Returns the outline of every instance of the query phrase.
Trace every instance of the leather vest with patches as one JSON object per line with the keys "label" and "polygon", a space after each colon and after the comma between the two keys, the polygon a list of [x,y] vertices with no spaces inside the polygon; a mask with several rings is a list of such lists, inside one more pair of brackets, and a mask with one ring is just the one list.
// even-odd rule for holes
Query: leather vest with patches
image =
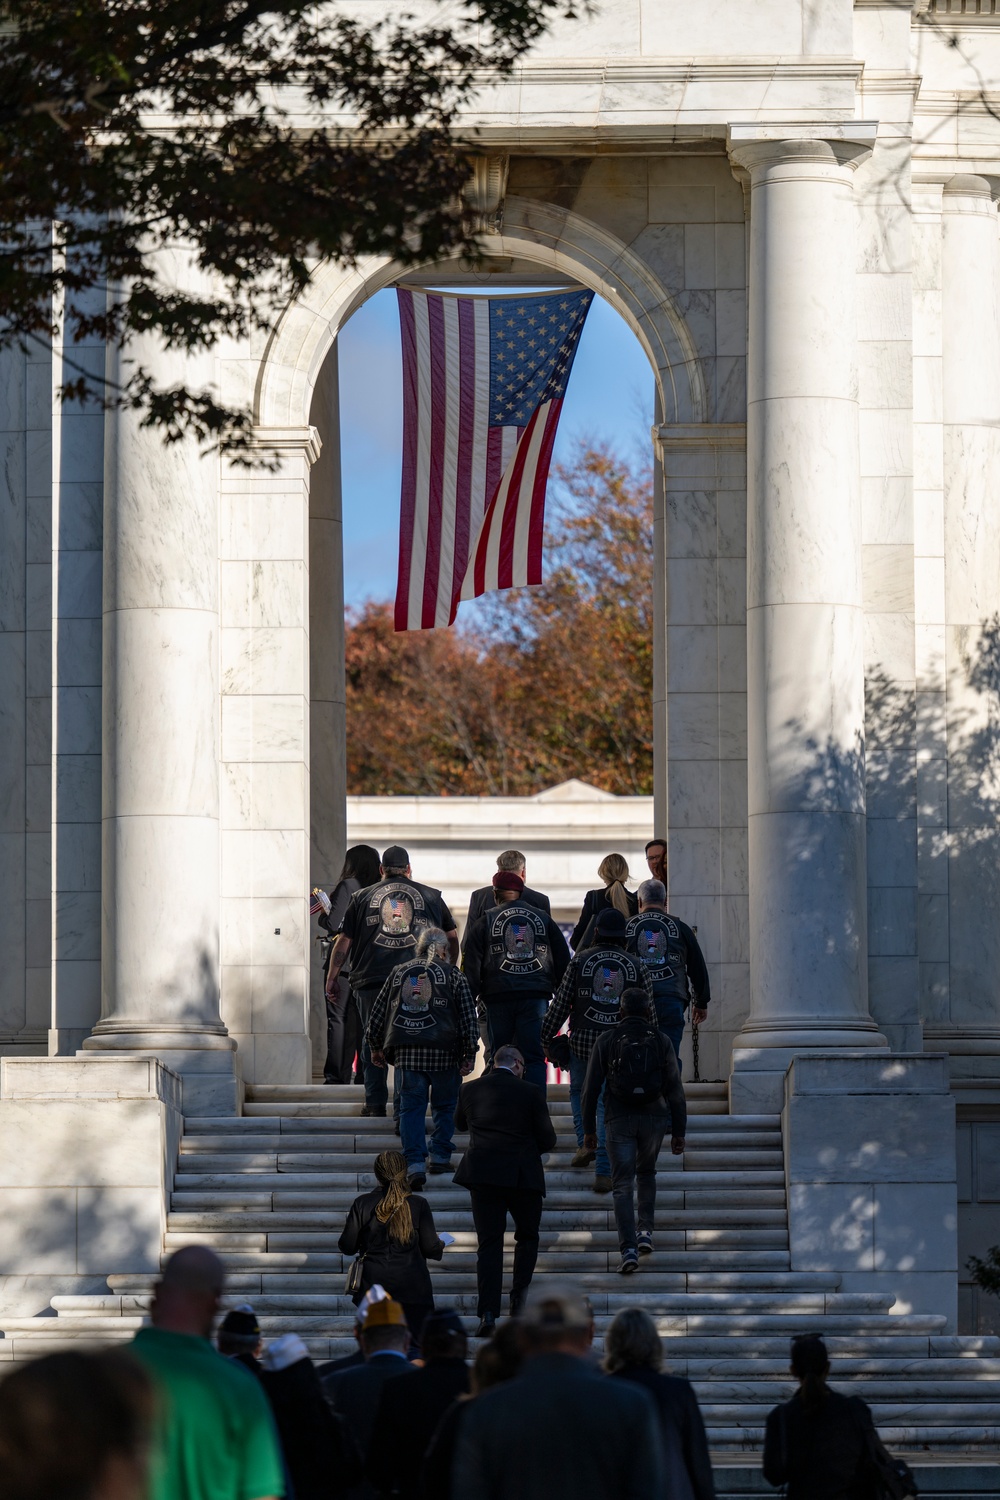
{"label": "leather vest with patches", "polygon": [[436,961],[428,962],[413,960],[397,966],[390,978],[390,989],[384,1043],[384,1051],[403,1046],[425,1045],[439,1047],[457,1046],[459,1042],[459,1022],[451,986],[450,967]]}
{"label": "leather vest with patches", "polygon": [[515,901],[500,904],[485,913],[486,935],[481,974],[481,996],[485,1000],[521,995],[543,995],[552,993],[553,959],[545,914],[526,902]]}
{"label": "leather vest with patches", "polygon": [[600,1030],[618,1025],[620,998],[625,989],[633,987],[643,988],[642,974],[638,961],[623,948],[609,947],[594,947],[576,956],[576,991],[570,1017],[570,1030],[589,1028]]}
{"label": "leather vest with patches", "polygon": [[655,1001],[658,1007],[665,1002],[680,1001],[685,1007],[689,1000],[689,994],[686,963],[687,949],[678,924],[669,914],[657,911],[648,911],[629,919],[626,930],[627,950],[637,957],[646,969],[652,984]]}

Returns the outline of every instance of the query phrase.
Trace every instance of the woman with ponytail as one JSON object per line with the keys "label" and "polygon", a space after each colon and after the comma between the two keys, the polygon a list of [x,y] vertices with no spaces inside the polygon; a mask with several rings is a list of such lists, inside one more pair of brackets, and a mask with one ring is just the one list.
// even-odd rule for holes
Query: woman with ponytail
{"label": "woman with ponytail", "polygon": [[860,1397],[842,1395],[830,1389],[827,1382],[830,1366],[826,1346],[820,1335],[808,1334],[791,1340],[791,1372],[799,1382],[797,1391],[790,1401],[773,1409],[767,1419],[763,1460],[763,1476],[774,1486],[787,1485],[787,1500],[864,1500],[871,1495],[871,1458],[876,1446],[881,1449],[869,1407]]}
{"label": "woman with ponytail", "polygon": [[379,1283],[394,1299],[403,1304],[412,1339],[418,1343],[424,1318],[435,1306],[427,1259],[441,1260],[445,1246],[435,1230],[431,1209],[425,1197],[411,1193],[406,1160],[398,1151],[384,1151],[375,1158],[374,1169],[378,1187],[354,1200],[338,1244],[342,1254],[363,1256],[360,1281],[352,1296],[356,1306],[371,1286]]}
{"label": "woman with ponytail", "polygon": [[618,910],[626,920],[638,913],[638,897],[625,887],[630,878],[629,868],[626,860],[621,854],[613,853],[604,858],[598,868],[598,874],[604,883],[603,888],[587,891],[580,918],[569,940],[574,952],[593,945],[593,925],[600,911],[610,908]]}

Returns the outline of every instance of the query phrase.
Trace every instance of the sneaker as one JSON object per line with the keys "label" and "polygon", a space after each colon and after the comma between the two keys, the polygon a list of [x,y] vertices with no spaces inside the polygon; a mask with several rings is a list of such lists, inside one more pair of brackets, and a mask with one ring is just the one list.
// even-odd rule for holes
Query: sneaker
{"label": "sneaker", "polygon": [[580,1145],[573,1155],[570,1166],[574,1168],[584,1168],[590,1165],[596,1159],[596,1152]]}
{"label": "sneaker", "polygon": [[418,1192],[422,1190],[426,1184],[426,1176],[421,1172],[416,1172],[408,1175],[408,1183],[411,1191]]}
{"label": "sneaker", "polygon": [[378,1117],[382,1118],[386,1117],[386,1110],[384,1107],[380,1109],[367,1105],[362,1106],[361,1117],[366,1118]]}
{"label": "sneaker", "polygon": [[453,1170],[451,1162],[441,1162],[431,1161],[429,1165],[429,1171],[430,1175],[437,1175],[449,1173]]}
{"label": "sneaker", "polygon": [[606,1194],[612,1192],[613,1188],[612,1177],[603,1175],[597,1175],[594,1180],[593,1191],[598,1194]]}
{"label": "sneaker", "polygon": [[639,1264],[638,1252],[630,1249],[623,1252],[621,1262],[617,1272],[621,1275],[626,1276],[633,1274],[637,1271]]}
{"label": "sneaker", "polygon": [[640,1231],[637,1236],[637,1247],[639,1256],[642,1257],[651,1255],[653,1250],[653,1237],[651,1231]]}

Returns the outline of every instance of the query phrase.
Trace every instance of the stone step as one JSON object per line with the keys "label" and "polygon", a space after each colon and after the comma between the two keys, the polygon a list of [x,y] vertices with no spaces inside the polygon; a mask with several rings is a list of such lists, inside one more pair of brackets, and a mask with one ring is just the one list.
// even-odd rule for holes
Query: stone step
{"label": "stone step", "polygon": [[[300,1228],[306,1230],[343,1228],[343,1212],[317,1208],[259,1209],[255,1207],[243,1214],[223,1208],[191,1212],[170,1212],[167,1225],[172,1232],[193,1231],[253,1230],[267,1233],[273,1229]],[[786,1214],[784,1208],[746,1206],[691,1209],[658,1206],[656,1222],[658,1232],[674,1229],[708,1229],[728,1227],[786,1227]],[[543,1231],[567,1228],[603,1227],[613,1222],[611,1194],[588,1193],[577,1206],[565,1209],[546,1207],[542,1220]],[[453,1199],[453,1207],[442,1198],[439,1226],[450,1230],[471,1223],[469,1206]]]}
{"label": "stone step", "polygon": [[[324,1098],[341,1101],[360,1097],[363,1103],[363,1089],[357,1084],[270,1084],[248,1083],[246,1087],[246,1099],[258,1102],[270,1099],[278,1101],[305,1100]],[[728,1087],[725,1081],[685,1082],[685,1092],[694,1097],[722,1099],[728,1098]],[[547,1083],[546,1094],[548,1103],[569,1100],[569,1083]]]}
{"label": "stone step", "polygon": [[[777,1271],[767,1273],[725,1272],[660,1271],[657,1257],[644,1263],[641,1271],[643,1288],[652,1285],[654,1280],[672,1283],[666,1290],[711,1291],[730,1288],[738,1292],[786,1292],[797,1291],[836,1292],[841,1278],[834,1273]],[[287,1293],[340,1295],[343,1291],[344,1274],[339,1265],[337,1271],[315,1272],[304,1270],[281,1272],[229,1271],[225,1282],[229,1300],[245,1300],[248,1295]],[[157,1277],[150,1273],[145,1275],[109,1276],[108,1283],[115,1295],[149,1295]],[[607,1276],[596,1272],[592,1278],[600,1287],[607,1288]],[[435,1290],[443,1299],[442,1273],[438,1272]],[[458,1284],[464,1285],[464,1274],[450,1273]],[[582,1269],[592,1264],[592,1257],[581,1257]]]}
{"label": "stone step", "polygon": [[[1000,1465],[980,1459],[945,1461],[933,1459],[924,1453],[901,1453],[907,1459],[918,1483],[921,1500],[982,1500],[986,1496],[1000,1496]],[[734,1457],[714,1463],[714,1474],[717,1500],[747,1500],[751,1497],[767,1496],[774,1500],[776,1492],[762,1477],[759,1458],[743,1464]]]}
{"label": "stone step", "polygon": [[[275,1214],[324,1212],[339,1215],[342,1226],[356,1196],[357,1188],[346,1191],[317,1193],[300,1190],[266,1193],[216,1191],[212,1192],[175,1191],[171,1197],[171,1213],[197,1215],[214,1210],[228,1214],[243,1213],[254,1217]],[[674,1192],[667,1189],[657,1193],[657,1223],[667,1225],[667,1215],[683,1212],[695,1214],[702,1223],[714,1223],[717,1212],[744,1209],[740,1220],[754,1222],[758,1209],[780,1215],[772,1222],[785,1223],[784,1193],[766,1191],[750,1196],[736,1192]],[[546,1199],[545,1219],[552,1223],[554,1216],[571,1212],[583,1223],[595,1222],[588,1215],[601,1211],[609,1196],[586,1189],[578,1192],[555,1192]],[[452,1194],[442,1190],[428,1196],[438,1229],[452,1227],[458,1218],[463,1224],[470,1222],[468,1201],[463,1202],[458,1188]]]}
{"label": "stone step", "polygon": [[[371,1174],[357,1174],[352,1182],[340,1174],[178,1174],[173,1192],[174,1207],[206,1208],[214,1201],[230,1209],[238,1194],[248,1202],[284,1195],[285,1202],[299,1196],[304,1206],[321,1202],[349,1207],[358,1194],[376,1186]],[[785,1207],[784,1184],[769,1184],[766,1179],[773,1174],[748,1174],[748,1180],[741,1181],[737,1173],[688,1173],[658,1172],[657,1177],[658,1205],[669,1197],[721,1207]],[[547,1175],[546,1211],[564,1204],[583,1205],[594,1202],[593,1176],[589,1173]],[[470,1207],[469,1192],[444,1174],[429,1176],[421,1193],[435,1206]]]}
{"label": "stone step", "polygon": [[[283,1135],[300,1133],[334,1134],[343,1129],[343,1121],[333,1118],[304,1118],[298,1121],[277,1114],[269,1116],[256,1114],[237,1116],[223,1115],[185,1116],[184,1129],[186,1135],[221,1133],[253,1136],[270,1133]],[[727,1116],[697,1116],[692,1119],[691,1131],[714,1135],[721,1133],[738,1133],[749,1130],[758,1131],[781,1132],[781,1113],[747,1113]],[[354,1123],[358,1131],[384,1129],[387,1117],[363,1118],[359,1116]]]}
{"label": "stone step", "polygon": [[[337,1119],[340,1105],[323,1101],[283,1102],[269,1101],[260,1103],[250,1102],[244,1103],[244,1116],[248,1118],[276,1116],[283,1118],[301,1119],[316,1118]],[[728,1116],[728,1103],[723,1099],[687,1097],[688,1117],[703,1115]],[[358,1124],[366,1124],[367,1120],[359,1118]],[[554,1113],[559,1106],[553,1106]]]}
{"label": "stone step", "polygon": [[[274,1251],[307,1250],[333,1252],[337,1251],[339,1234],[333,1232],[298,1230],[294,1232],[274,1229],[244,1232],[177,1230],[169,1225],[165,1237],[165,1248],[169,1253],[189,1243],[206,1244],[220,1253],[228,1251]],[[728,1249],[747,1248],[788,1250],[788,1231],[769,1228],[734,1229],[717,1228],[677,1230],[668,1235],[657,1232],[658,1248],[678,1251],[714,1247]],[[575,1240],[570,1232],[542,1231],[539,1242],[544,1246],[563,1246],[576,1250],[594,1247],[617,1248],[617,1235],[610,1229],[584,1231]],[[465,1240],[458,1240],[472,1251],[475,1247],[475,1236],[470,1232]]]}

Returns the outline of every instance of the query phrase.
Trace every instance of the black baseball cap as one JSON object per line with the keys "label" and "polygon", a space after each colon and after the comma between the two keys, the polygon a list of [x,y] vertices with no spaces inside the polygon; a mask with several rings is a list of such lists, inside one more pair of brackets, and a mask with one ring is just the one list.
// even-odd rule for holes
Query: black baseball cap
{"label": "black baseball cap", "polygon": [[410,859],[407,851],[402,846],[391,846],[384,851],[381,859],[382,867],[387,868],[406,868],[410,863]]}
{"label": "black baseball cap", "polygon": [[624,938],[626,931],[626,919],[615,907],[609,907],[599,913],[596,920],[595,929],[598,935],[605,937],[613,937]]}
{"label": "black baseball cap", "polygon": [[261,1331],[256,1314],[252,1309],[238,1308],[228,1312],[222,1321],[219,1330],[220,1334],[225,1334],[240,1338],[258,1340],[261,1336]]}

